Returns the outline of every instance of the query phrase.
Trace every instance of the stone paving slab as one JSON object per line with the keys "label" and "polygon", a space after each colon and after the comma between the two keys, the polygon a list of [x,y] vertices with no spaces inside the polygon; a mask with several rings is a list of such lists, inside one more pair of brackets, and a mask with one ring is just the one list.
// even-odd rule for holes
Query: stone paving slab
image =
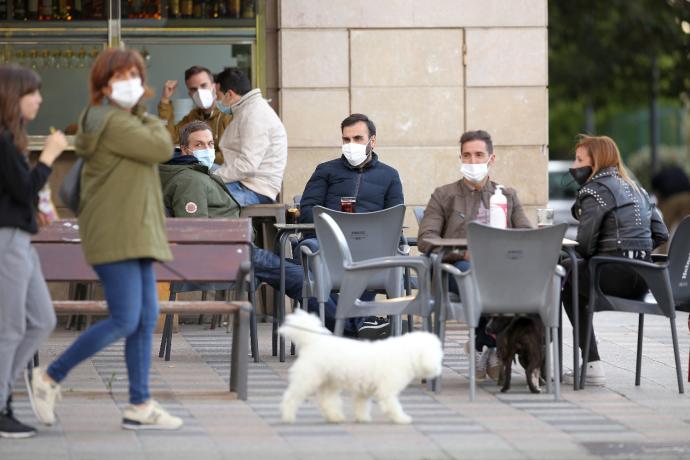
{"label": "stone paving slab", "polygon": [[[467,337],[467,329],[456,323],[449,323],[441,393],[430,393],[423,384],[415,382],[401,395],[402,404],[415,421],[409,427],[390,424],[374,404],[372,424],[354,424],[349,398],[345,398],[346,423],[335,425],[325,423],[313,402],[307,402],[299,411],[297,423],[290,425],[281,422],[279,404],[287,382],[287,373],[294,357],[281,364],[270,352],[270,324],[260,323],[260,363],[249,362],[249,401],[240,401],[228,391],[230,336],[224,329],[209,330],[204,325],[183,325],[173,339],[172,360],[167,362],[154,356],[151,374],[152,393],[170,412],[183,418],[186,426],[178,432],[130,432],[119,428],[120,412],[127,402],[127,381],[122,342],[116,343],[76,368],[63,383],[63,400],[57,408],[58,421],[54,427],[39,427],[39,436],[28,440],[0,440],[0,460],[173,459],[456,459],[593,459],[597,458],[690,459],[690,397],[677,391],[667,319],[650,317],[646,318],[642,386],[634,387],[634,377],[637,315],[599,313],[594,317],[608,384],[574,392],[571,386],[562,385],[562,399],[554,402],[551,395],[535,395],[528,392],[522,370],[514,367],[512,391],[504,394],[490,380],[478,384],[476,402],[468,402],[468,361],[460,349]],[[41,351],[41,363],[47,363],[72,342],[78,333],[57,329]],[[17,382],[15,409],[19,419],[36,425],[22,382]],[[685,316],[677,320],[684,378],[687,374],[687,356],[690,340]],[[564,327],[564,369],[572,365],[571,328]]]}

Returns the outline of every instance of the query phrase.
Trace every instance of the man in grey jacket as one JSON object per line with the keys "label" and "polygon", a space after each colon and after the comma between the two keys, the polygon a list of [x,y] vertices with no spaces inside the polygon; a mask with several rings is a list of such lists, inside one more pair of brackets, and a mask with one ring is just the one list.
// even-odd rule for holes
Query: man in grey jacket
{"label": "man in grey jacket", "polygon": [[[492,139],[486,131],[479,130],[465,132],[460,139],[461,152],[460,154],[462,179],[437,188],[433,193],[425,209],[418,235],[418,245],[420,252],[427,253],[435,248],[426,241],[433,237],[452,238],[467,238],[467,224],[474,221],[489,225],[489,201],[498,184],[490,180],[489,173],[495,161]],[[484,331],[487,319],[482,318],[476,331],[476,379],[485,379],[487,372],[492,379],[497,380],[500,366],[496,352],[495,339]],[[525,213],[514,189],[504,187],[502,191],[507,200],[507,228],[530,228],[531,224]],[[450,260],[458,269],[465,271],[470,267],[469,254],[463,253]],[[458,291],[452,280],[451,289]]]}
{"label": "man in grey jacket", "polygon": [[287,161],[287,136],[284,126],[273,109],[263,98],[260,89],[252,89],[249,80],[245,74],[234,68],[226,68],[216,76],[217,90],[217,106],[223,113],[233,113],[233,120],[224,131],[219,143],[224,160],[223,164],[214,172],[225,182],[232,196],[242,206],[271,203],[275,201],[281,189],[283,176]]}

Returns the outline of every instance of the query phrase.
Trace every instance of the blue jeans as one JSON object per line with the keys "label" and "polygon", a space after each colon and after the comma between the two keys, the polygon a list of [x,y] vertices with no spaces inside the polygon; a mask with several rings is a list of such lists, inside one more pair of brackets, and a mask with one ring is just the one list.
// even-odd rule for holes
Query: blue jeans
{"label": "blue jeans", "polygon": [[262,195],[257,193],[248,188],[238,181],[238,182],[225,183],[230,194],[241,207],[245,207],[250,205],[263,204],[271,204],[276,201],[264,195]]}
{"label": "blue jeans", "polygon": [[[255,276],[258,281],[267,283],[273,288],[278,290],[280,286],[280,257],[273,252],[260,248],[254,247],[252,257]],[[285,289],[286,293],[290,298],[301,301],[302,293],[302,287],[304,275],[302,266],[297,264],[294,260],[286,259],[285,268]]]}
{"label": "blue jeans", "polygon": [[156,282],[152,259],[135,259],[92,266],[102,282],[110,316],[106,319],[98,322],[79,336],[75,342],[50,365],[47,371],[48,375],[57,382],[61,382],[72,368],[119,339],[125,338],[125,359],[128,371],[130,404],[141,404],[150,399],[149,388],[149,373],[152,356],[152,335],[156,324],[159,311],[157,297]]}
{"label": "blue jeans", "polygon": [[[325,311],[326,327],[332,331],[334,330],[338,298],[338,293],[332,293],[327,300],[325,304]],[[355,318],[348,318],[345,322],[344,332],[348,335],[355,335],[364,322],[371,317],[359,317]],[[305,244],[313,253],[319,250],[319,244],[317,238],[307,238],[299,242],[293,252],[296,254],[296,261],[301,264],[301,246]],[[319,309],[318,303],[315,298],[310,298],[308,302],[308,311],[318,313]],[[360,298],[362,301],[370,301],[374,299],[377,294],[373,291],[365,291]]]}

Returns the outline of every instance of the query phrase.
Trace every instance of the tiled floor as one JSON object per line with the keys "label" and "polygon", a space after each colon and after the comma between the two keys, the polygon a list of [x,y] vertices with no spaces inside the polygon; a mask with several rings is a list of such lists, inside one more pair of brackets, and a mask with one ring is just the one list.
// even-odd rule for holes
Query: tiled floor
{"label": "tiled floor", "polygon": [[[155,397],[168,409],[185,420],[185,427],[179,432],[129,432],[119,428],[119,414],[128,397],[122,343],[116,343],[73,371],[63,384],[63,400],[57,408],[59,421],[53,428],[40,427],[39,436],[29,440],[0,440],[0,460],[29,459],[275,459],[440,459],[461,458],[484,459],[575,459],[608,458],[675,459],[690,458],[690,397],[678,394],[667,320],[649,317],[646,322],[642,386],[633,386],[637,319],[634,315],[602,313],[594,318],[608,380],[606,386],[573,392],[572,387],[564,386],[561,401],[556,402],[548,395],[529,394],[521,370],[515,372],[511,391],[503,395],[491,381],[479,384],[476,403],[468,403],[467,361],[460,347],[466,338],[466,331],[457,324],[449,323],[442,391],[435,395],[416,382],[401,395],[404,408],[415,420],[411,426],[398,426],[388,423],[375,407],[372,424],[355,424],[346,400],[347,423],[336,425],[325,423],[314,404],[304,405],[294,426],[280,421],[279,403],[293,356],[285,364],[270,355],[270,325],[260,322],[261,363],[250,363],[249,400],[241,403],[227,392],[230,337],[224,330],[206,330],[204,326],[186,325],[174,336],[172,361],[166,362],[154,357],[150,383]],[[41,361],[46,363],[73,340],[77,333],[58,329],[41,351]],[[15,408],[21,420],[35,424],[23,386],[18,385]],[[685,315],[677,320],[685,378],[690,340]],[[571,330],[565,329],[565,367],[572,365]]]}

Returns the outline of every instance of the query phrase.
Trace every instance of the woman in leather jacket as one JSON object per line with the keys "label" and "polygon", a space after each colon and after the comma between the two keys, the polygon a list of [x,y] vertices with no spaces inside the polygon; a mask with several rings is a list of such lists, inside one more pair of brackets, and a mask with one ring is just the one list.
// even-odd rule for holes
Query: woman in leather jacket
{"label": "woman in leather jacket", "polygon": [[[650,203],[647,192],[629,178],[624,169],[619,150],[613,140],[606,136],[588,136],[582,135],[575,148],[575,160],[569,172],[580,186],[572,211],[573,217],[579,221],[576,250],[582,259],[578,261],[579,273],[579,324],[586,325],[589,288],[588,260],[595,255],[616,256],[651,261],[652,250],[668,240],[668,231],[654,205]],[[601,276],[601,290],[608,294],[625,298],[636,298],[644,296],[647,290],[646,284],[637,274],[628,268],[619,266],[609,266],[604,269]],[[595,339],[594,333],[588,357],[582,357],[588,364],[586,384],[601,385],[606,383]],[[570,280],[563,289],[563,301],[566,312],[572,322],[572,302]],[[584,347],[587,332],[586,327],[580,327],[580,348]]]}

